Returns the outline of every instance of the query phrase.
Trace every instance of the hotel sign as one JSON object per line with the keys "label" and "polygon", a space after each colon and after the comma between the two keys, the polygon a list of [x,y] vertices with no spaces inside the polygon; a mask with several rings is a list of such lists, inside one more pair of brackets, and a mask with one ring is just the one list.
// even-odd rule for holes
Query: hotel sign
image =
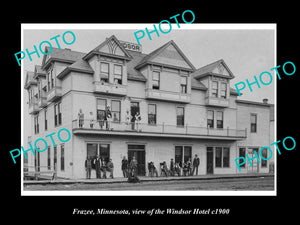
{"label": "hotel sign", "polygon": [[137,44],[123,41],[119,41],[123,47],[127,50],[135,51],[138,52],[142,52],[142,46]]}

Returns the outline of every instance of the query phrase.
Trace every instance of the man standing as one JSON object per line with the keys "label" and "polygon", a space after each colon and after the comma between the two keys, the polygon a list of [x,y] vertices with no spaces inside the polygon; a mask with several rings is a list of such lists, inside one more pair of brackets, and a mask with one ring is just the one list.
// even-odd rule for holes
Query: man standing
{"label": "man standing", "polygon": [[87,159],[85,161],[86,177],[88,179],[92,178],[91,177],[92,162],[91,158],[89,157],[87,157]]}
{"label": "man standing", "polygon": [[79,128],[82,128],[84,123],[84,115],[82,111],[82,109],[80,109],[78,114]]}
{"label": "man standing", "polygon": [[101,178],[101,161],[99,155],[97,155],[94,161],[96,173],[96,178],[102,179]]}
{"label": "man standing", "polygon": [[94,119],[93,112],[90,112],[89,115],[90,124],[90,128],[93,128],[94,123]]}
{"label": "man standing", "polygon": [[123,174],[124,178],[127,178],[128,176],[127,171],[128,165],[128,161],[125,156],[124,156],[122,160],[122,164],[121,167]]}
{"label": "man standing", "polygon": [[103,177],[104,179],[108,178],[106,176],[106,163],[104,157],[102,157],[101,160],[101,170],[103,174],[102,178]]}
{"label": "man standing", "polygon": [[110,109],[110,108],[111,107],[107,106],[105,114],[105,119],[104,117],[106,124],[106,130],[110,130],[110,127],[112,119],[112,115]]}
{"label": "man standing", "polygon": [[194,172],[196,168],[196,175],[198,175],[198,168],[200,164],[200,160],[197,155],[196,153],[195,156],[195,157],[193,161],[193,168],[192,175],[194,175]]}
{"label": "man standing", "polygon": [[132,171],[135,177],[136,175],[137,177],[137,159],[136,161],[135,156],[133,156],[131,161],[130,164],[130,171],[132,175]]}
{"label": "man standing", "polygon": [[170,164],[170,175],[173,176],[175,175],[175,167],[173,159],[171,159]]}
{"label": "man standing", "polygon": [[107,169],[110,173],[110,178],[114,179],[112,178],[114,178],[113,174],[114,166],[112,160],[113,159],[109,159],[109,161],[106,166],[107,166]]}

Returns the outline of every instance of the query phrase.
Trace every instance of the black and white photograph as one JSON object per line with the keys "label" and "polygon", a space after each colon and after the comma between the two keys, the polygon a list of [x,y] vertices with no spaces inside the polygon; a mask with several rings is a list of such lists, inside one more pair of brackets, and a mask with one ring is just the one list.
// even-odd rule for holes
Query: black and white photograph
{"label": "black and white photograph", "polygon": [[298,153],[296,144],[298,131],[297,88],[297,5],[288,2],[274,3],[240,2],[234,5],[227,2],[197,2],[193,7],[185,2],[160,3],[148,2],[81,2],[45,2],[8,5],[2,14],[2,63],[4,70],[2,74],[2,153],[1,188],[3,196],[3,221],[16,222],[19,217],[24,224],[51,223],[151,223],[223,223],[273,223],[283,219],[296,220],[298,206],[293,202],[297,195]]}
{"label": "black and white photograph", "polygon": [[[137,44],[133,34],[144,26],[135,25],[114,25],[107,29],[105,25],[98,25],[98,29],[73,29],[65,30],[62,23],[57,30],[47,28],[45,24],[41,30],[35,24],[28,26],[24,25],[23,34],[23,41],[28,57],[22,62],[24,83],[23,96],[23,120],[24,124],[23,147],[27,150],[23,159],[23,194],[33,194],[37,191],[45,191],[45,195],[57,190],[69,194],[75,192],[81,194],[128,194],[132,195],[147,194],[171,195],[232,194],[244,195],[251,194],[272,195],[276,194],[276,175],[275,154],[263,147],[275,142],[275,104],[276,94],[273,79],[275,72],[270,69],[275,67],[276,41],[276,28],[275,24],[263,25],[237,25],[202,26],[198,24],[186,24],[164,36],[159,36],[154,32],[150,33],[151,40],[146,37]],[[30,51],[35,42],[39,48],[37,52]],[[39,150],[33,152],[27,142]],[[264,70],[270,73],[259,76]],[[40,50],[40,57],[36,57]],[[254,73],[259,80],[255,80]]]}

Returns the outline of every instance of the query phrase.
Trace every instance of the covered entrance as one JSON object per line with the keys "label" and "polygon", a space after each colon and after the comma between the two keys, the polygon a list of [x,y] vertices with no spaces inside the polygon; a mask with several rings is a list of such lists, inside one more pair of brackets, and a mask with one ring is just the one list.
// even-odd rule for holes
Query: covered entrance
{"label": "covered entrance", "polygon": [[137,161],[137,175],[140,176],[145,176],[146,172],[145,167],[145,145],[141,145],[129,144],[128,147],[128,159],[129,165],[133,157],[134,156]]}

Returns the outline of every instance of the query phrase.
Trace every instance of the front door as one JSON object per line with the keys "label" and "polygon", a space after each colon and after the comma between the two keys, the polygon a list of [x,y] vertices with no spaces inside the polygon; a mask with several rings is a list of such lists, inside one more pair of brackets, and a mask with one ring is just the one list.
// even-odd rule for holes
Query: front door
{"label": "front door", "polygon": [[145,171],[146,173],[145,166],[145,145],[128,145],[128,157],[129,165],[133,157],[134,156],[137,161],[137,175],[140,176],[145,176]]}
{"label": "front door", "polygon": [[213,174],[213,147],[207,147],[207,174]]}

